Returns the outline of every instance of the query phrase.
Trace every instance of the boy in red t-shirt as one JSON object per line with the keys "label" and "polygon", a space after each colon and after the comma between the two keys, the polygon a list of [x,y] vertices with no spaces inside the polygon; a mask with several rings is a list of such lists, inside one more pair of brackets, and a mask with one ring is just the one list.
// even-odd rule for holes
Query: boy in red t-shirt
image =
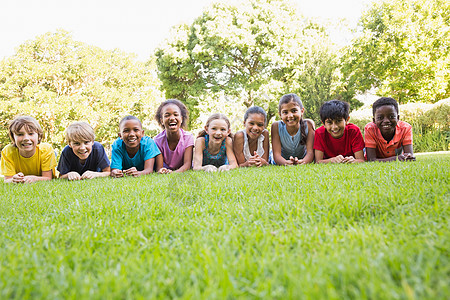
{"label": "boy in red t-shirt", "polygon": [[364,162],[364,141],[360,130],[356,125],[349,123],[349,117],[350,105],[346,102],[336,100],[332,100],[324,103],[320,108],[319,114],[323,125],[316,130],[314,142],[315,157],[316,163],[355,163]]}
{"label": "boy in red t-shirt", "polygon": [[369,161],[383,161],[383,162],[399,160],[400,161],[408,161],[415,160],[413,149],[412,126],[405,122],[399,120],[399,114],[398,103],[394,98],[382,97],[373,103],[373,122],[368,123],[364,128],[367,159]]}

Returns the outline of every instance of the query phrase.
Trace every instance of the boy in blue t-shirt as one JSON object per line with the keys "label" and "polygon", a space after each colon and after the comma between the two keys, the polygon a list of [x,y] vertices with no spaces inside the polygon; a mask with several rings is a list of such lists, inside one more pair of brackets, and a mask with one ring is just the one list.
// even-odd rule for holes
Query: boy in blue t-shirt
{"label": "boy in blue t-shirt", "polygon": [[141,122],[137,117],[131,116],[126,116],[120,121],[119,128],[119,138],[112,144],[112,151],[111,176],[118,178],[127,175],[136,177],[152,173],[154,169],[155,157],[161,154],[159,149],[154,141],[150,137],[144,136],[144,131]]}
{"label": "boy in blue t-shirt", "polygon": [[57,169],[60,173],[60,178],[71,180],[91,179],[97,177],[104,177],[110,175],[110,163],[103,146],[99,143],[94,141],[95,137],[93,128],[88,124],[84,122],[75,122],[66,128],[66,139],[68,144],[62,151]]}

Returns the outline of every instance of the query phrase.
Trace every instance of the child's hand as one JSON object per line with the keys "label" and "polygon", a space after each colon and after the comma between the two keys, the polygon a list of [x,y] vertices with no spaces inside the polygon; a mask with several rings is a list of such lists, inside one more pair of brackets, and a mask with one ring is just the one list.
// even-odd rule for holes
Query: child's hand
{"label": "child's hand", "polygon": [[81,179],[92,179],[98,176],[99,173],[97,172],[91,171],[87,171],[82,174]]}
{"label": "child's hand", "polygon": [[13,174],[12,181],[14,183],[24,183],[24,174],[20,172],[18,173],[14,175]]}
{"label": "child's hand", "polygon": [[137,171],[136,167],[133,167],[123,171],[125,175],[136,177],[138,177],[140,174],[138,170]]}
{"label": "child's hand", "polygon": [[69,181],[76,180],[80,180],[81,178],[80,174],[77,172],[73,172],[75,171],[67,173],[67,178]]}
{"label": "child's hand", "polygon": [[260,166],[261,164],[261,159],[259,155],[258,155],[256,151],[254,151],[254,155],[249,157],[248,162],[249,165],[252,166]]}
{"label": "child's hand", "polygon": [[414,154],[408,153],[405,153],[398,155],[398,157],[397,157],[399,161],[414,161],[417,159],[412,155]]}
{"label": "child's hand", "polygon": [[203,166],[202,169],[207,172],[213,172],[217,171],[217,167],[216,167],[212,165],[205,165],[207,166]]}
{"label": "child's hand", "polygon": [[111,176],[115,178],[119,178],[124,176],[124,175],[122,171],[123,170],[117,169],[113,169],[111,172]]}
{"label": "child's hand", "polygon": [[298,163],[298,159],[299,158],[295,157],[290,156],[289,160],[286,161],[286,165],[296,165]]}
{"label": "child's hand", "polygon": [[169,169],[162,167],[164,168],[162,168],[157,172],[160,174],[168,174],[172,172],[173,171]]}
{"label": "child's hand", "polygon": [[34,175],[26,175],[28,176],[24,176],[23,181],[23,183],[33,183],[38,181],[38,177]]}
{"label": "child's hand", "polygon": [[228,165],[224,165],[220,166],[217,170],[220,172],[222,171],[226,171],[230,170],[230,166]]}
{"label": "child's hand", "polygon": [[301,159],[297,161],[299,162],[297,164],[299,165],[303,165],[308,163],[302,159]]}
{"label": "child's hand", "polygon": [[353,163],[355,162],[355,158],[352,156],[346,156],[348,157],[344,157],[344,160],[343,158],[342,163]]}
{"label": "child's hand", "polygon": [[332,163],[343,163],[344,159],[345,158],[341,155],[338,155],[338,156],[331,158],[330,161]]}

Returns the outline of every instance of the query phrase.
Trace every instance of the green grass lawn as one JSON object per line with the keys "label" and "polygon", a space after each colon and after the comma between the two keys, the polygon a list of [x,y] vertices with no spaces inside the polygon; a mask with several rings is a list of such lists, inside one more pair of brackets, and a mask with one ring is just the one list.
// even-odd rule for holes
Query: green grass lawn
{"label": "green grass lawn", "polygon": [[190,171],[184,174],[150,175],[142,178],[104,179],[76,182],[58,180],[30,185],[7,185],[0,182],[0,298],[118,299],[147,298],[260,298],[403,299],[450,299],[450,253],[449,183],[450,155],[418,156],[418,161],[409,163],[368,163],[357,165],[312,165],[297,167],[272,167],[234,170],[229,172],[209,174]]}

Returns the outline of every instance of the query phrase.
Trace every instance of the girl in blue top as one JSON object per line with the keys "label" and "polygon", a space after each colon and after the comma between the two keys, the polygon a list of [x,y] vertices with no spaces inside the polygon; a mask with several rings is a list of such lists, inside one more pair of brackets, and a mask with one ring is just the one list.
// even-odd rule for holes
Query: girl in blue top
{"label": "girl in blue top", "polygon": [[217,171],[223,171],[232,169],[238,167],[233,150],[232,139],[229,135],[231,134],[230,123],[228,119],[225,115],[219,113],[215,113],[208,118],[205,128],[199,135],[195,142],[195,148],[193,166],[193,170],[202,170],[210,172]]}
{"label": "girl in blue top", "polygon": [[120,130],[118,139],[112,144],[111,175],[113,177],[121,177],[127,175],[136,177],[147,174],[152,173],[154,168],[155,158],[160,152],[155,142],[150,137],[144,136],[144,131],[141,122],[137,117],[131,116],[126,116],[121,121],[119,125]]}
{"label": "girl in blue top", "polygon": [[311,163],[314,159],[314,153],[313,148],[315,128],[314,122],[309,119],[303,119],[304,109],[302,102],[296,94],[288,94],[281,97],[279,104],[279,114],[282,120],[273,123],[271,129],[273,156],[273,160],[276,165],[293,165]]}

